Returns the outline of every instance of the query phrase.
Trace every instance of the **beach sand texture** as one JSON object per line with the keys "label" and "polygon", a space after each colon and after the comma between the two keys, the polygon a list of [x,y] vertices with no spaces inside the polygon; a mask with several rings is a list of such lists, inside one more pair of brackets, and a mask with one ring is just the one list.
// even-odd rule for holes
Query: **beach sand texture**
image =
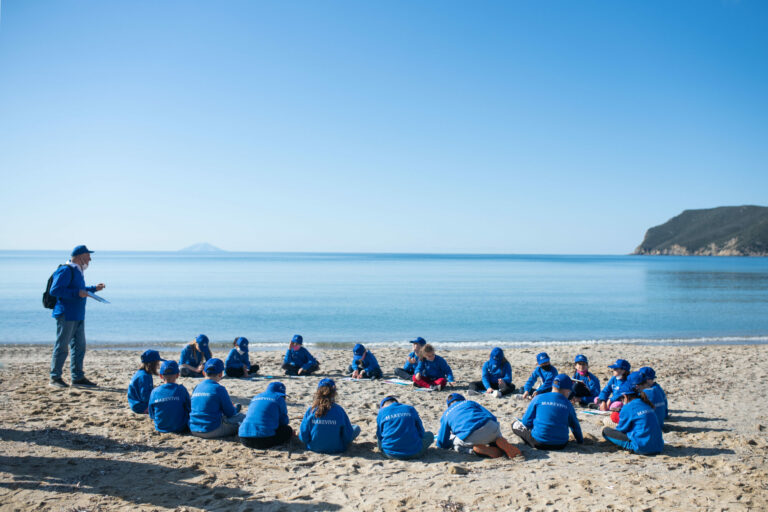
{"label": "beach sand texture", "polygon": [[[571,374],[574,354],[586,353],[603,386],[610,375],[607,365],[622,356],[635,366],[653,365],[670,401],[671,417],[665,430],[666,449],[661,456],[645,457],[621,451],[601,440],[602,417],[578,413],[586,439],[584,446],[572,443],[563,451],[544,452],[527,448],[511,432],[512,417],[523,415],[528,402],[514,398],[473,397],[499,417],[506,438],[520,446],[525,458],[488,460],[431,447],[424,459],[406,462],[386,459],[377,451],[375,438],[377,401],[390,393],[417,408],[427,429],[437,433],[447,393],[417,391],[410,387],[378,382],[341,381],[341,372],[351,359],[350,351],[311,349],[321,362],[323,374],[337,377],[338,401],[363,432],[345,455],[328,456],[305,451],[297,439],[286,447],[265,451],[247,449],[233,439],[216,441],[154,432],[150,419],[129,412],[125,394],[139,354],[122,351],[88,351],[85,362],[87,376],[99,383],[99,388],[58,390],[48,386],[49,346],[0,346],[0,404],[0,510],[102,511],[107,510],[347,511],[604,510],[768,510],[768,407],[759,391],[768,383],[768,345],[700,346],[574,345],[546,348],[559,371]],[[470,380],[477,380],[489,350],[449,350],[437,344],[438,352],[451,363],[461,393]],[[297,429],[320,377],[286,379],[288,410],[293,428]],[[516,386],[521,386],[533,368],[538,348],[506,350]],[[234,401],[247,407],[251,396],[265,389],[267,381],[223,380]],[[387,375],[401,364],[410,346],[382,349],[374,351]],[[280,375],[281,352],[252,352],[251,359],[262,366],[261,374]],[[179,380],[191,392],[197,380],[184,378]],[[178,358],[178,351],[162,351],[163,358]]]}

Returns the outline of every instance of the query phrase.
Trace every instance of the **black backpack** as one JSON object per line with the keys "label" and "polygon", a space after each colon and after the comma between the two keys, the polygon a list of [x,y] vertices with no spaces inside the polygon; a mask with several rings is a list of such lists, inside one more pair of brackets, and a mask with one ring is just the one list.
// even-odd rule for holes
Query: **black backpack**
{"label": "black backpack", "polygon": [[[57,297],[50,294],[50,291],[55,273],[55,272],[49,277],[46,288],[43,294],[42,300],[43,306],[47,309],[54,309],[57,302]],[[73,274],[72,275],[72,268],[70,271],[70,285],[72,280]],[[65,264],[57,266],[57,271],[63,266],[70,266]]]}

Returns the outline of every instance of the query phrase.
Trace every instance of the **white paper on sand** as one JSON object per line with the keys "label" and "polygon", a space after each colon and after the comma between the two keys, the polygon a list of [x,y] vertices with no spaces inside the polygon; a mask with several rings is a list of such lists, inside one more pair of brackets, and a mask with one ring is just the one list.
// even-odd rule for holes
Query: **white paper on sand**
{"label": "white paper on sand", "polygon": [[608,411],[590,410],[578,410],[578,412],[580,412],[584,414],[595,415],[610,415],[612,411]]}
{"label": "white paper on sand", "polygon": [[107,304],[111,304],[109,303],[111,302],[99,296],[92,292],[87,292],[88,297],[92,298],[99,302]]}

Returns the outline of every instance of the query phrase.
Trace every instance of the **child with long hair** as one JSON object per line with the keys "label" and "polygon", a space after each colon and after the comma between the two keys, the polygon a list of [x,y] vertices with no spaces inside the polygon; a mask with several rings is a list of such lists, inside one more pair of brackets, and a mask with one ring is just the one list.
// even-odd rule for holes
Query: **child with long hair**
{"label": "child with long hair", "polygon": [[158,369],[162,361],[158,351],[154,350],[146,350],[141,356],[141,366],[134,374],[127,390],[127,398],[131,409],[134,413],[141,414],[148,414],[149,399],[153,389],[153,375],[158,375]]}
{"label": "child with long hair", "polygon": [[394,369],[394,372],[397,377],[406,380],[412,380],[416,367],[419,362],[421,355],[421,350],[427,343],[425,339],[421,337],[418,337],[411,341],[412,346],[412,350],[408,355],[403,367]]}
{"label": "child with long hair", "polygon": [[200,334],[190,343],[182,349],[179,360],[180,374],[183,377],[203,378],[204,363],[213,357],[209,347],[209,340],[206,335]]}
{"label": "child with long hair", "polygon": [[360,434],[360,427],[352,424],[343,408],[335,402],[337,392],[335,383],[332,379],[324,378],[318,384],[312,404],[305,413],[300,428],[299,438],[306,446],[311,451],[328,454],[343,453],[349,445]]}
{"label": "child with long hair", "polygon": [[615,429],[608,427],[603,429],[603,437],[608,441],[624,449],[643,455],[651,455],[660,453],[663,449],[664,444],[661,428],[654,412],[654,406],[642,390],[638,391],[637,384],[645,380],[645,377],[636,372],[624,381],[617,393],[623,403],[618,424]]}

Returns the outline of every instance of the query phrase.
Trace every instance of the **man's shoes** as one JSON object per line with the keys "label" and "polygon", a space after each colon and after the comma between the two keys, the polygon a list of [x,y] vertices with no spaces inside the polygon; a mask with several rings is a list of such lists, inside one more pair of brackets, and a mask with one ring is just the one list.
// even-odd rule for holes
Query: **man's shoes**
{"label": "man's shoes", "polygon": [[74,386],[83,387],[98,387],[96,386],[98,385],[91,381],[84,377],[83,378],[76,380],[72,381],[72,385]]}
{"label": "man's shoes", "polygon": [[70,387],[65,383],[62,378],[58,377],[56,378],[51,378],[49,384],[50,386],[64,389]]}

